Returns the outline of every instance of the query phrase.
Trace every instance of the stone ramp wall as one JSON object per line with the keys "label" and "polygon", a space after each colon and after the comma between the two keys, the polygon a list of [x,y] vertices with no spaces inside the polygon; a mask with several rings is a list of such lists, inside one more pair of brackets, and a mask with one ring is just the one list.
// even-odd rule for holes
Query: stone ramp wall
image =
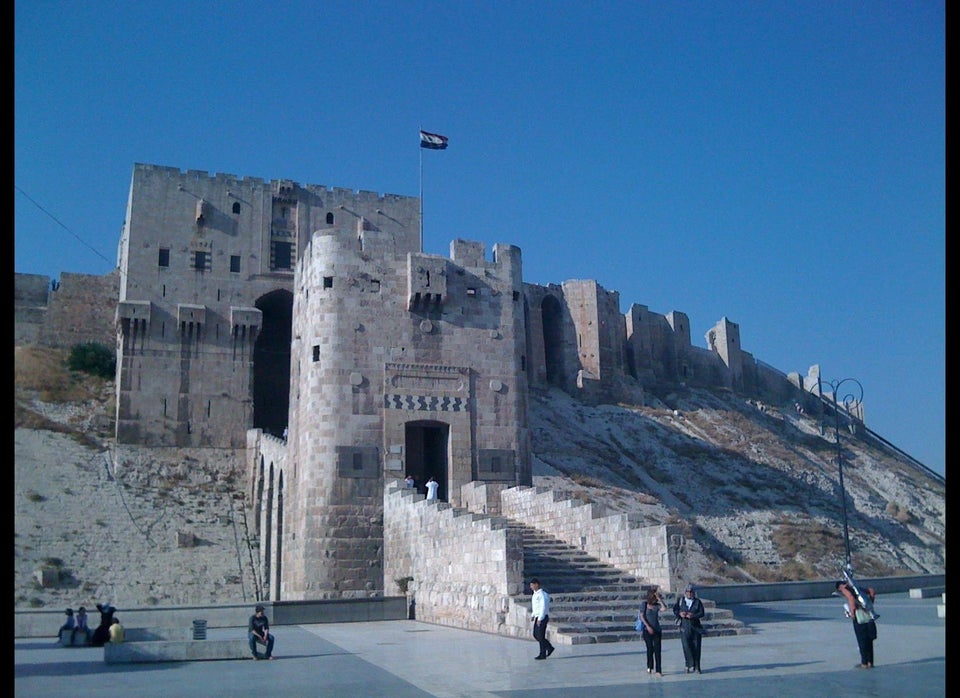
{"label": "stone ramp wall", "polygon": [[520,486],[504,490],[501,495],[503,516],[525,523],[581,549],[605,563],[631,574],[645,583],[658,585],[664,593],[675,591],[680,584],[676,571],[678,558],[685,539],[678,528],[664,525],[643,526],[637,517],[622,513],[607,515],[603,506],[563,497],[562,493],[541,488]]}
{"label": "stone ramp wall", "polygon": [[429,501],[398,479],[386,485],[384,499],[384,584],[387,594],[398,591],[397,578],[410,577],[408,592],[415,618],[425,622],[493,633],[505,634],[503,628],[511,602],[510,595],[522,594],[523,580],[522,541],[518,532],[508,529],[506,519],[474,513],[439,500]]}
{"label": "stone ramp wall", "polygon": [[489,504],[494,493],[499,494],[504,517],[453,507],[444,501],[429,501],[397,479],[387,484],[384,497],[384,588],[388,594],[399,590],[399,580],[410,576],[408,592],[416,620],[518,637],[529,635],[528,608],[518,605],[513,598],[524,594],[523,542],[521,532],[507,528],[511,518],[537,527],[647,582],[660,585],[666,592],[671,590],[669,538],[674,534],[666,526],[639,527],[633,518],[620,514],[605,517],[598,508],[529,487],[505,488],[499,484],[469,483],[462,488],[462,501],[487,511],[498,508]]}

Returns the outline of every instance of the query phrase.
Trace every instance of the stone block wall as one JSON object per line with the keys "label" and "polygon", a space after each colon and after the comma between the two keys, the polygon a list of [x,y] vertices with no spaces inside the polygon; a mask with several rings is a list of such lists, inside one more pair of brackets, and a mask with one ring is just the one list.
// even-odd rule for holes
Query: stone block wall
{"label": "stone block wall", "polygon": [[119,286],[119,272],[115,271],[103,276],[63,272],[56,290],[51,290],[50,278],[44,275],[26,274],[15,274],[14,300],[15,320],[15,345],[36,344],[57,348],[69,348],[78,343],[96,342],[112,348],[116,342],[115,319],[116,303]]}
{"label": "stone block wall", "polygon": [[119,286],[119,272],[115,271],[103,276],[68,273],[61,273],[59,288],[49,294],[46,317],[39,336],[39,343],[50,347],[67,348],[79,343],[96,342],[112,348],[116,345],[115,315]]}
{"label": "stone block wall", "polygon": [[666,526],[643,526],[626,514],[605,515],[601,507],[561,497],[552,491],[525,486],[505,488],[498,484],[469,483],[462,488],[461,500],[471,507],[488,507],[491,496],[499,495],[504,516],[493,516],[454,506],[442,501],[426,501],[425,497],[396,479],[388,483],[384,495],[384,592],[399,593],[399,580],[409,576],[408,593],[416,620],[516,637],[529,636],[529,608],[511,598],[524,594],[522,534],[507,527],[509,519],[521,520],[579,547],[603,561],[662,588],[666,592],[675,591],[680,582],[671,572],[683,541],[678,531]]}
{"label": "stone block wall", "polygon": [[42,325],[45,319],[50,285],[49,277],[42,275],[16,273],[15,278],[14,294],[15,330],[15,346],[37,343]]}
{"label": "stone block wall", "polygon": [[502,514],[501,494],[503,490],[513,486],[505,483],[483,483],[475,481],[462,485],[460,495],[461,505],[474,513],[497,515]]}
{"label": "stone block wall", "polygon": [[542,488],[528,487],[514,487],[502,492],[502,516],[524,522],[581,549],[605,563],[634,575],[643,582],[658,585],[665,592],[675,591],[680,582],[675,573],[675,561],[683,542],[681,533],[668,526],[644,526],[633,516],[621,513],[606,515],[603,506],[570,499],[564,499],[562,493]]}
{"label": "stone block wall", "polygon": [[[508,529],[506,519],[474,513],[438,500],[429,501],[397,479],[387,485],[384,496],[384,588],[386,593],[398,593],[397,578],[412,577],[407,593],[412,600],[416,619],[426,622],[512,636],[530,632],[523,613],[512,613],[512,595],[523,594],[522,540],[519,532]],[[520,627],[514,627],[507,620],[514,616],[525,619]]]}

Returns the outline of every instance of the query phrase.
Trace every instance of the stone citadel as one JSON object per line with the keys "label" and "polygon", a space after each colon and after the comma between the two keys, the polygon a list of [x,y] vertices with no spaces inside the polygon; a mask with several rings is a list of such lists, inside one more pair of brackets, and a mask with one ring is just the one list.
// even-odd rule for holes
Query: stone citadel
{"label": "stone citadel", "polygon": [[[265,597],[276,600],[351,597],[393,593],[393,580],[409,576],[417,580],[418,617],[489,630],[511,612],[508,598],[524,588],[517,534],[496,522],[501,515],[547,529],[643,580],[671,591],[678,583],[672,564],[679,542],[667,526],[636,529],[628,521],[607,521],[566,507],[528,488],[532,483],[527,405],[529,391],[554,386],[589,403],[643,403],[645,390],[662,383],[720,386],[770,402],[789,400],[812,379],[779,373],[741,348],[738,325],[724,318],[706,333],[706,348],[692,346],[688,317],[677,310],[662,316],[637,303],[621,314],[619,294],[587,279],[544,286],[523,282],[520,248],[496,243],[489,258],[482,243],[454,239],[447,258],[421,250],[419,198],[138,164],[134,168],[115,272],[103,278],[64,275],[47,313],[91,313],[73,336],[45,336],[47,344],[102,340],[104,327],[117,344],[116,442],[122,445],[232,449],[247,461]],[[439,502],[426,502],[398,486],[407,473],[423,484],[431,475],[440,483]],[[465,617],[450,619],[450,593],[464,595]],[[38,279],[18,278],[17,297],[38,293]],[[84,293],[99,294],[107,303],[83,302]],[[485,518],[458,516],[463,509]]]}

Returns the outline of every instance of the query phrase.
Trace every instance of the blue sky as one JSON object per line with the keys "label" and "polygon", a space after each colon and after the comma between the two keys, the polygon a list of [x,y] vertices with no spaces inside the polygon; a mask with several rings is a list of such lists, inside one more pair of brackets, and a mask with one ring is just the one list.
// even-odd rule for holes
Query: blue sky
{"label": "blue sky", "polygon": [[[133,164],[141,163],[423,197],[425,252],[446,255],[455,237],[521,247],[525,281],[543,284],[590,278],[620,293],[622,311],[637,302],[659,313],[686,312],[695,345],[705,347],[704,333],[724,316],[740,325],[742,347],[784,373],[820,365],[825,380],[857,379],[863,386],[867,425],[936,471],[945,474],[945,10],[943,1],[812,2],[475,2],[319,2],[60,2],[15,0],[15,271],[58,277],[62,271],[105,275],[114,267]],[[445,151],[420,151],[419,128],[450,137]]]}

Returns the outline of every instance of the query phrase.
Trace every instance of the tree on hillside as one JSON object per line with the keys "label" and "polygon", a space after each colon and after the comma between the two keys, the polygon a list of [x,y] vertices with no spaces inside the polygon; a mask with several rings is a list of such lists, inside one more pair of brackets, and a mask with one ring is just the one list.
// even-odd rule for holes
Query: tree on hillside
{"label": "tree on hillside", "polygon": [[105,345],[95,342],[75,344],[71,349],[67,364],[71,370],[80,371],[107,379],[111,379],[115,376],[116,360],[114,351]]}

